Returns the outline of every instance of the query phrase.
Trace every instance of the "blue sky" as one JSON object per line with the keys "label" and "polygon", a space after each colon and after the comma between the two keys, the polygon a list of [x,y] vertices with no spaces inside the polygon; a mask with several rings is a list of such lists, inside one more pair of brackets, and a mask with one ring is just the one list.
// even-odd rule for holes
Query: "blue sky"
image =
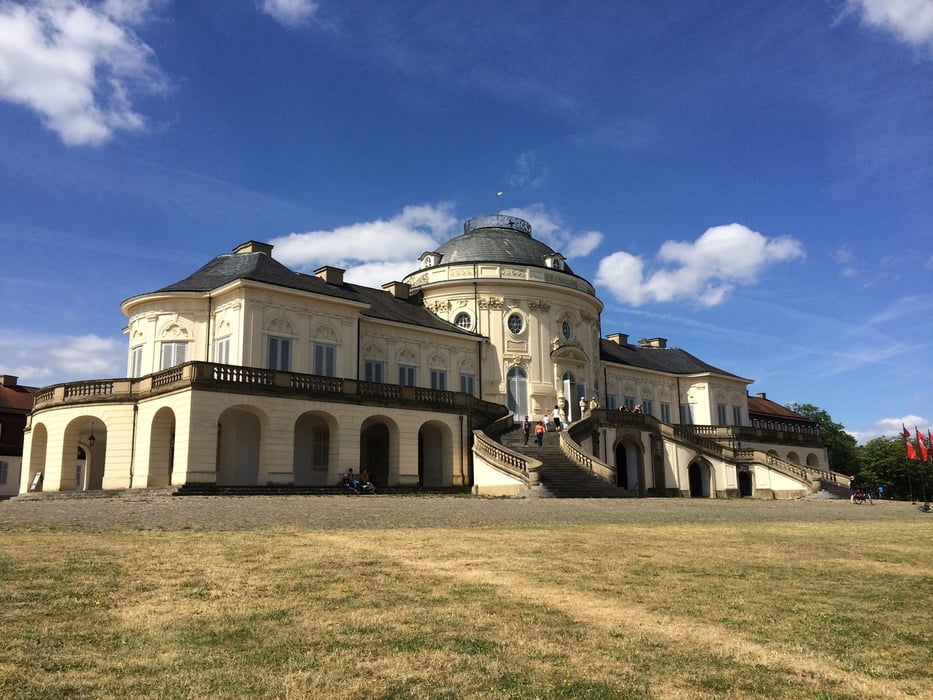
{"label": "blue sky", "polygon": [[661,336],[719,367],[755,380],[750,389],[782,403],[814,403],[861,439],[933,423],[933,0],[814,0],[810,2],[652,2],[268,0],[32,0],[0,0],[0,296],[0,370],[33,385],[126,374],[126,346],[121,300],[182,279],[208,260],[250,239],[274,242],[278,259],[308,273],[323,264],[343,266],[351,281],[378,286],[416,268],[418,255],[460,232],[464,219],[506,210],[530,219],[536,236],[566,255],[575,272],[593,281],[604,304],[603,333],[626,332],[634,339]]}

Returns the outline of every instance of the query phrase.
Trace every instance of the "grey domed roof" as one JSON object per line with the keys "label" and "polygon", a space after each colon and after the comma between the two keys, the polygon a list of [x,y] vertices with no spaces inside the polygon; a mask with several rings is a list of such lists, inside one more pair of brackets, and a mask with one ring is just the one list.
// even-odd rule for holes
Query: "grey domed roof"
{"label": "grey domed roof", "polygon": [[[442,255],[439,265],[469,262],[495,262],[542,267],[546,267],[545,257],[556,255],[554,249],[531,237],[531,225],[526,221],[517,217],[504,215],[475,216],[464,223],[464,234],[442,244],[436,251]],[[573,275],[572,270],[564,262],[563,271]]]}

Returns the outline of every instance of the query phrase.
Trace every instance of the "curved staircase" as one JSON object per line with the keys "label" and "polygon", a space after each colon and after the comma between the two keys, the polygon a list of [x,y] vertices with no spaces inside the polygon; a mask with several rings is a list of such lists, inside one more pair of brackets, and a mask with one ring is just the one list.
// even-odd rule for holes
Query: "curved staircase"
{"label": "curved staircase", "polygon": [[544,492],[542,496],[558,498],[620,498],[635,497],[637,494],[618,487],[595,475],[576,466],[562,451],[559,445],[559,434],[551,432],[545,434],[542,448],[538,447],[532,435],[527,447],[523,447],[523,436],[520,428],[515,428],[501,435],[500,440],[503,445],[514,451],[538,460],[543,464],[537,469],[538,483]]}

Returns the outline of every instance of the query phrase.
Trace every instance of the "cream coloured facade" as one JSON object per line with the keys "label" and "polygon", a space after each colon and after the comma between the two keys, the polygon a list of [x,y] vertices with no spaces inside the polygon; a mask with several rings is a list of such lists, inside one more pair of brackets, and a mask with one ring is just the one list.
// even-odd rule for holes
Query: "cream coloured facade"
{"label": "cream coloured facade", "polygon": [[[377,290],[345,282],[342,270],[324,265],[313,276],[294,272],[274,259],[272,246],[252,241],[214,259],[183,281],[125,300],[128,377],[68,383],[40,389],[27,431],[20,490],[39,482],[45,491],[182,486],[186,485],[319,487],[335,485],[346,468],[367,469],[383,487],[471,488],[478,493],[520,494],[543,484],[549,465],[498,443],[498,437],[525,414],[537,419],[558,407],[569,428],[558,437],[562,452],[588,477],[596,478],[615,494],[793,496],[809,492],[820,479],[832,477],[821,440],[798,441],[793,458],[760,429],[755,444],[739,445],[739,429],[750,426],[747,397],[749,380],[711,366],[658,337],[631,344],[623,333],[602,337],[600,318],[603,306],[589,282],[574,274],[562,255],[534,238],[526,221],[496,214],[467,221],[464,234],[421,256],[420,269]],[[600,402],[600,410],[581,412],[580,400]]]}

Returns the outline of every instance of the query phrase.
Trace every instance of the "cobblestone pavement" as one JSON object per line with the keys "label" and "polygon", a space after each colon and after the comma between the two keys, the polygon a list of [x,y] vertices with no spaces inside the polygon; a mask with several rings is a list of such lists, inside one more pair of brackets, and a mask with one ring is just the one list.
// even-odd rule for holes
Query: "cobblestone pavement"
{"label": "cobblestone pavement", "polygon": [[130,491],[108,497],[54,497],[31,500],[14,499],[0,502],[0,531],[180,530],[211,531],[281,528],[314,530],[355,529],[502,527],[543,527],[561,525],[776,522],[867,521],[933,522],[933,514],[922,512],[919,504],[886,501],[870,505],[854,505],[845,500],[758,501],[746,500],[653,498],[637,499],[497,499],[439,496],[198,496],[178,497],[162,492]]}

